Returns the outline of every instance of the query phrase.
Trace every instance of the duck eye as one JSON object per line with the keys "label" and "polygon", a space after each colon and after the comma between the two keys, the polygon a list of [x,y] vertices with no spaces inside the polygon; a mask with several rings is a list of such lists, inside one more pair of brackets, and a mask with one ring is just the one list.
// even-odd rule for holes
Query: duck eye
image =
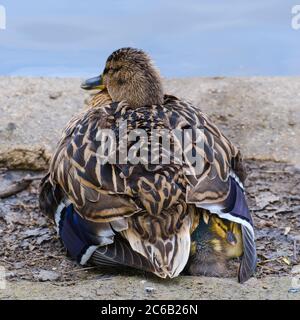
{"label": "duck eye", "polygon": [[221,224],[220,222],[217,222],[218,226],[224,231],[226,232],[227,230],[226,226]]}

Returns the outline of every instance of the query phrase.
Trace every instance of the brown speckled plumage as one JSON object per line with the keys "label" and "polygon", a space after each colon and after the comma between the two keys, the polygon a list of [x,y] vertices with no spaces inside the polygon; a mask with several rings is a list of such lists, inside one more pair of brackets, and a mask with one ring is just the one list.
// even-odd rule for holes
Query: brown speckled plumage
{"label": "brown speckled plumage", "polygon": [[[42,210],[51,215],[62,198],[67,198],[81,216],[106,230],[106,236],[128,252],[127,256],[120,258],[115,247],[103,245],[102,251],[109,250],[117,263],[141,268],[153,272],[161,277],[175,277],[182,271],[188,261],[190,249],[190,235],[195,228],[195,223],[201,210],[194,203],[221,201],[228,195],[227,181],[233,169],[243,182],[245,176],[239,151],[197,107],[174,96],[162,94],[161,80],[146,55],[138,50],[127,48],[111,55],[106,64],[103,79],[108,91],[94,96],[90,103],[90,108],[74,117],[66,127],[51,160],[49,173],[41,185],[40,201]],[[202,129],[204,142],[204,171],[200,174],[186,174],[184,168],[191,166],[187,161],[182,164],[141,164],[100,164],[97,154],[100,143],[96,137],[102,129],[112,129],[118,137],[120,119],[128,122],[128,131],[135,129],[143,129],[150,134],[151,129],[164,129],[168,130],[189,128],[193,130]],[[170,138],[172,156],[177,146],[174,139]],[[133,261],[136,253],[140,254],[138,263]],[[127,150],[132,147],[134,143],[128,143]],[[51,201],[53,207],[49,208]]]}

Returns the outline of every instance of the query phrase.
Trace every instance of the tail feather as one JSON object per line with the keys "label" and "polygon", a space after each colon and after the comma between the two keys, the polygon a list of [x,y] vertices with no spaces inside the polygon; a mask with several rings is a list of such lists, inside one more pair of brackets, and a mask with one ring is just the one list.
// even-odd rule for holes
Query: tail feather
{"label": "tail feather", "polygon": [[125,239],[121,238],[120,236],[116,236],[114,241],[115,242],[111,244],[106,246],[102,246],[97,248],[94,253],[91,257],[90,262],[92,264],[104,266],[120,266],[124,265],[130,267],[150,272],[154,272],[154,268],[151,262],[137,252],[132,249]]}
{"label": "tail feather", "polygon": [[166,230],[172,230],[172,225],[168,225],[166,220],[157,221],[155,217],[145,215],[136,220],[130,225],[128,229],[123,232],[131,247],[154,265],[155,269],[154,273],[160,277],[164,278],[168,277],[173,278],[179,275],[184,268],[189,258],[190,246],[190,233],[192,222],[192,216],[188,215],[181,221],[175,222],[176,231],[167,233]]}

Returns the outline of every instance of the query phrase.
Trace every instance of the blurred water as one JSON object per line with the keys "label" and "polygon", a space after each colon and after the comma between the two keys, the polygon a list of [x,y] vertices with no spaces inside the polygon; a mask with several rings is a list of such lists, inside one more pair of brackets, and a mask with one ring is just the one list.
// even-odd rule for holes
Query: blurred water
{"label": "blurred water", "polygon": [[7,30],[0,30],[0,75],[67,76],[91,76],[101,71],[108,55],[114,50],[123,46],[132,46],[142,48],[149,52],[161,70],[162,75],[167,77],[224,75],[229,76],[272,75],[299,75],[300,65],[300,31],[291,29],[291,10],[298,0],[187,0],[183,1],[173,0],[109,0],[104,1],[94,0],[81,1],[61,0],[27,1],[15,0],[0,0],[0,4],[5,5],[7,18]]}

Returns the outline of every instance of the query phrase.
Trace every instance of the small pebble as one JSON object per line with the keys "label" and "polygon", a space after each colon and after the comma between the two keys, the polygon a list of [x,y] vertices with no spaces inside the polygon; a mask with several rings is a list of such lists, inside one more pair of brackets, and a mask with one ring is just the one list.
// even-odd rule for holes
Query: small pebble
{"label": "small pebble", "polygon": [[49,98],[53,100],[57,99],[62,96],[62,92],[53,92],[55,93],[51,93],[49,94]]}
{"label": "small pebble", "polygon": [[9,122],[6,129],[8,130],[6,131],[12,132],[17,128],[16,124],[12,122]]}
{"label": "small pebble", "polygon": [[145,287],[145,292],[148,293],[152,293],[155,289],[152,287]]}
{"label": "small pebble", "polygon": [[13,264],[14,268],[17,269],[21,269],[25,266],[25,262],[17,262]]}
{"label": "small pebble", "polygon": [[296,293],[300,292],[300,288],[291,288],[287,291],[290,293]]}

